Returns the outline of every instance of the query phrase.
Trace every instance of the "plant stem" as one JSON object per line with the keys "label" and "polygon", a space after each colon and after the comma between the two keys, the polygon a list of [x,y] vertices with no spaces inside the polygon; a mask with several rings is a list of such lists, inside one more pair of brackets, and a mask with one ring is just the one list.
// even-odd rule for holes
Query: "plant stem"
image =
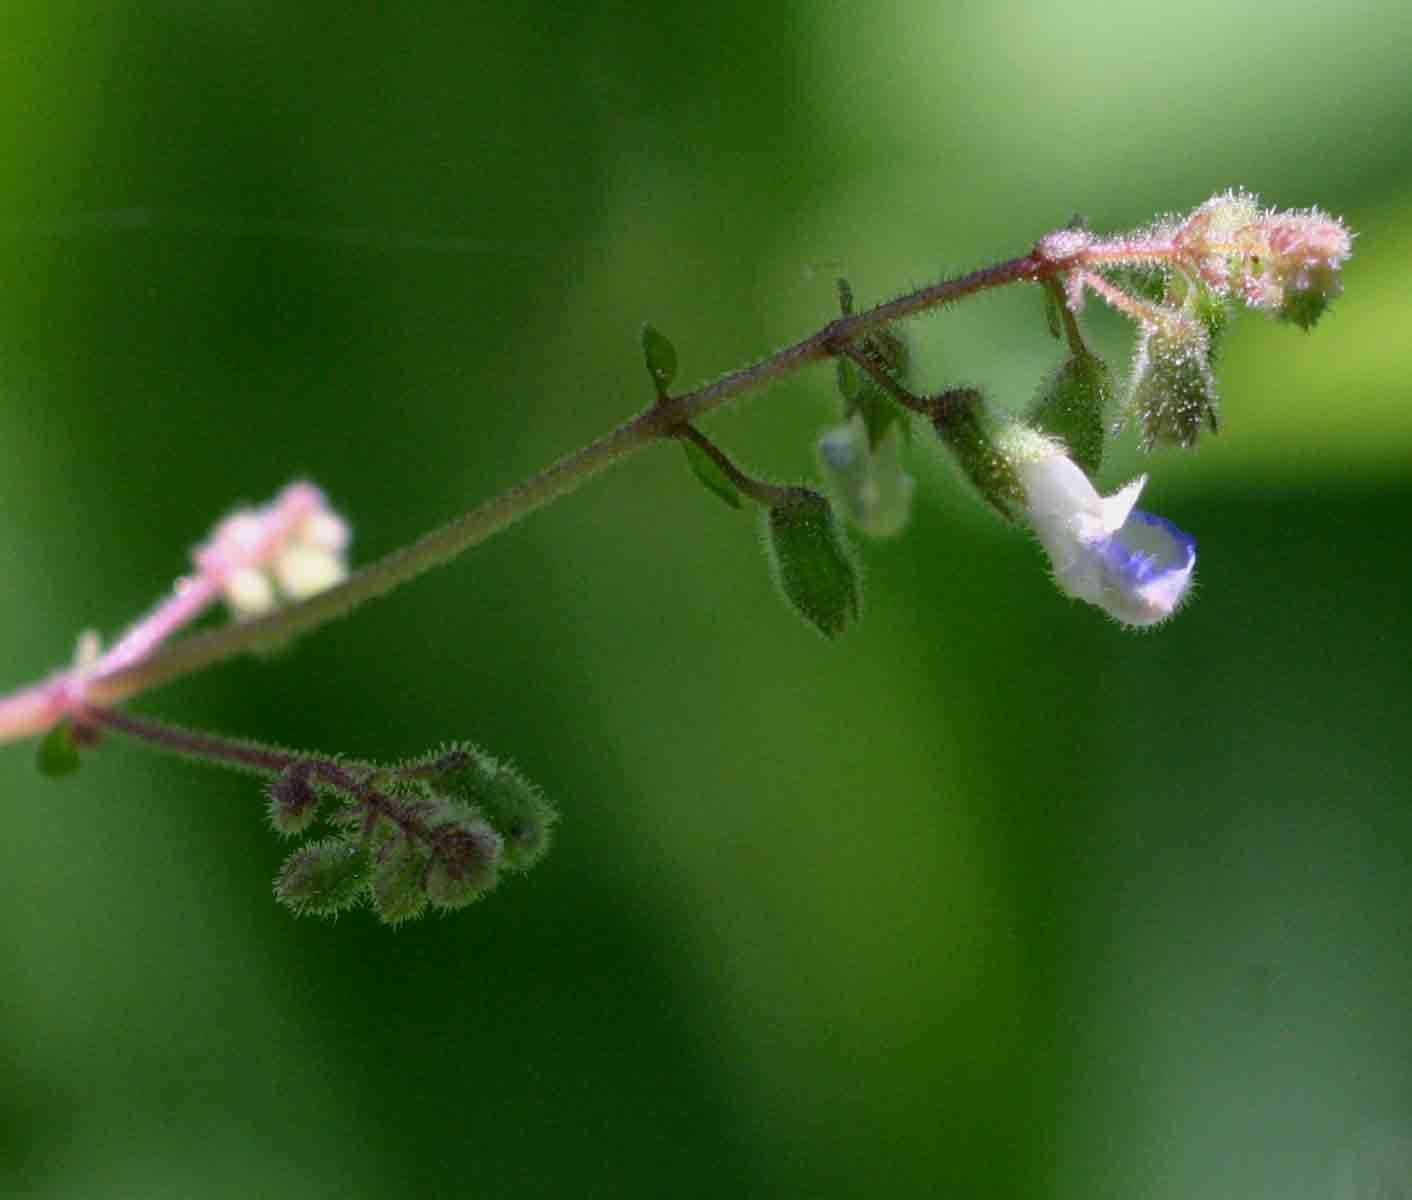
{"label": "plant stem", "polygon": [[839,353],[852,361],[862,369],[904,408],[923,415],[932,416],[934,406],[902,386],[884,366],[858,345],[850,343],[840,347]]}
{"label": "plant stem", "polygon": [[267,775],[275,775],[297,763],[319,757],[299,754],[258,743],[179,727],[147,717],[96,705],[84,705],[81,718],[86,725],[114,730],[168,752]]}
{"label": "plant stem", "polygon": [[840,354],[849,343],[881,326],[989,289],[1020,281],[1040,281],[1068,267],[1030,254],[927,286],[859,314],[838,318],[814,334],[758,362],[690,392],[665,397],[623,425],[448,524],[370,564],[332,588],[261,618],[227,625],[162,646],[145,659],[87,680],[83,696],[97,706],[111,705],[261,645],[275,644],[312,630],[460,555],[529,513],[561,497],[598,472],[662,437],[674,436],[680,426],[746,392],[759,389],[806,366]]}
{"label": "plant stem", "polygon": [[755,502],[765,507],[773,507],[788,500],[795,489],[773,485],[746,475],[716,444],[693,426],[688,424],[678,427],[677,436],[694,444],[705,453],[740,492]]}

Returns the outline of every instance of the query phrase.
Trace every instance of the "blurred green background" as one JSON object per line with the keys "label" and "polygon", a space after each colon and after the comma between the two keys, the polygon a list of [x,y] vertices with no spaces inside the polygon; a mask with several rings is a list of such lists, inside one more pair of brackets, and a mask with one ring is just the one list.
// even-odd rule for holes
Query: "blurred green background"
{"label": "blurred green background", "polygon": [[[389,933],[363,913],[328,924],[292,919],[268,894],[285,849],[264,827],[256,784],[114,744],[62,785],[39,780],[27,744],[0,749],[6,824],[0,847],[0,1194],[41,1197],[586,1196],[1405,1197],[1412,1194],[1412,668],[1409,664],[1412,304],[1412,21],[1404,3],[789,3],[344,6],[233,0],[100,4],[8,3],[0,98],[0,673],[17,685],[66,660],[80,628],[113,633],[160,594],[218,515],[305,475],[355,522],[359,560],[382,554],[618,422],[648,401],[636,330],[649,318],[678,342],[684,383],[714,376],[811,330],[834,313],[833,277],[847,272],[863,302],[1015,252],[1079,211],[1098,229],[1126,228],[1239,184],[1286,208],[1320,203],[1360,232],[1344,298],[1311,336],[1245,316],[1223,358],[1226,432],[1194,456],[1115,454],[1106,481],[1152,471],[1146,503],[1199,537],[1201,595],[1168,629],[1136,637],[1056,594],[1034,543],[999,526],[918,438],[919,507],[903,539],[869,546],[865,621],[834,645],[815,637],[773,595],[752,523],[695,487],[674,449],[652,450],[448,568],[263,663],[244,660],[139,699],[136,709],[219,730],[384,759],[467,736],[518,762],[561,803],[562,836],[546,864],[467,913]],[[935,384],[977,382],[1019,405],[1056,359],[1034,293],[1014,289],[912,327]],[[836,403],[821,369],[715,415],[706,426],[758,470],[798,479]],[[1121,367],[1125,331],[1095,314],[1094,338]]]}

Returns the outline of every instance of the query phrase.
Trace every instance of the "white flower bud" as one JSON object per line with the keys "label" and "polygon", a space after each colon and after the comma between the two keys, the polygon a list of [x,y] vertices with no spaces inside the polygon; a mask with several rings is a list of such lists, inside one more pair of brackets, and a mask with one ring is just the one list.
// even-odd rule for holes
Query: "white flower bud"
{"label": "white flower bud", "polygon": [[274,588],[267,574],[258,568],[246,566],[236,569],[227,576],[223,585],[224,595],[234,617],[239,620],[261,616],[273,610],[276,603]]}
{"label": "white flower bud", "polygon": [[302,544],[294,544],[285,549],[275,561],[274,570],[281,591],[291,599],[299,600],[326,590],[346,577],[347,571],[340,557],[330,551]]}
{"label": "white flower bud", "polygon": [[841,509],[851,524],[863,533],[875,537],[890,537],[901,531],[909,517],[915,482],[903,468],[900,458],[901,441],[899,428],[895,425],[887,431],[876,448],[870,448],[868,433],[862,416],[855,416],[851,420],[828,431],[819,439],[817,450],[820,467]]}

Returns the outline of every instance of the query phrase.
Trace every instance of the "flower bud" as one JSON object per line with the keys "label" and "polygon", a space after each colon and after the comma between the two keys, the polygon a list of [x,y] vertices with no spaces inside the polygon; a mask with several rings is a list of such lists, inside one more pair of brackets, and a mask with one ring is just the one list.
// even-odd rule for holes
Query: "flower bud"
{"label": "flower bud", "polygon": [[1085,351],[1069,358],[1043,382],[1029,412],[1028,421],[1043,432],[1064,442],[1071,458],[1091,476],[1096,474],[1101,464],[1105,437],[1104,413],[1111,395],[1109,373],[1103,360]]}
{"label": "flower bud", "polygon": [[1210,362],[1211,342],[1205,325],[1194,319],[1175,315],[1144,324],[1138,339],[1125,412],[1136,416],[1142,427],[1144,448],[1149,450],[1160,444],[1191,448],[1203,428],[1216,432],[1218,393]]}
{"label": "flower bud", "polygon": [[788,603],[821,633],[830,638],[843,631],[859,615],[860,597],[858,574],[829,502],[822,495],[805,488],[790,488],[787,500],[767,510],[767,552],[777,581]]}
{"label": "flower bud", "polygon": [[433,905],[446,909],[457,909],[476,901],[496,886],[502,855],[502,838],[490,825],[467,809],[462,809],[459,815],[444,822],[434,832],[431,858],[425,874],[425,894]]}
{"label": "flower bud", "polygon": [[957,388],[933,397],[933,424],[943,442],[951,449],[963,471],[988,503],[1008,520],[1015,520],[1024,503],[1024,492],[1006,452],[997,446],[984,411],[981,393],[974,388]]}
{"label": "flower bud", "polygon": [[396,925],[419,916],[426,907],[427,899],[425,881],[428,859],[426,852],[404,835],[385,840],[373,854],[370,891],[375,911],[385,924]]}
{"label": "flower bud", "polygon": [[1229,290],[1234,279],[1242,269],[1240,254],[1246,233],[1261,216],[1256,197],[1243,191],[1233,190],[1213,197],[1191,213],[1173,235],[1173,246],[1184,265],[1207,284],[1223,292]]}
{"label": "flower bud", "polygon": [[1341,290],[1340,268],[1351,255],[1352,236],[1342,222],[1317,209],[1289,212],[1259,209],[1254,195],[1230,191],[1203,204],[1177,230],[1172,241],[1179,261],[1217,291],[1239,295],[1248,306],[1265,310],[1276,317],[1310,329]]}
{"label": "flower bud", "polygon": [[238,620],[246,620],[265,615],[273,610],[276,604],[275,590],[266,572],[254,566],[243,566],[234,570],[225,578],[223,586],[224,596],[233,616]]}
{"label": "flower bud", "polygon": [[283,835],[293,835],[305,831],[317,816],[319,797],[310,779],[310,763],[298,762],[288,767],[272,780],[267,790],[269,819],[275,830]]}
{"label": "flower bud", "polygon": [[346,578],[347,568],[340,554],[321,547],[295,543],[280,553],[273,566],[274,575],[281,591],[289,599],[300,600],[326,590]]}
{"label": "flower bud", "polygon": [[1341,223],[1313,208],[1307,212],[1273,215],[1263,224],[1268,257],[1263,277],[1246,290],[1257,296],[1259,306],[1269,309],[1277,317],[1307,329],[1314,325],[1332,300],[1342,292],[1340,268],[1351,254],[1351,236]]}
{"label": "flower bud", "polygon": [[298,914],[332,915],[357,903],[363,895],[369,868],[368,856],[357,846],[338,838],[308,844],[295,851],[284,863],[274,883],[275,897]]}
{"label": "flower bud", "polygon": [[435,787],[480,813],[502,840],[499,852],[501,865],[508,871],[525,871],[539,861],[548,850],[557,815],[555,808],[532,783],[526,780],[513,768],[468,743],[437,756],[439,760],[454,765],[435,780]]}
{"label": "flower bud", "polygon": [[861,532],[874,537],[890,537],[901,531],[908,520],[915,483],[903,468],[900,457],[901,435],[897,428],[890,430],[876,447],[872,446],[862,416],[857,417],[826,432],[817,442],[817,455],[820,467],[834,497],[850,523]]}

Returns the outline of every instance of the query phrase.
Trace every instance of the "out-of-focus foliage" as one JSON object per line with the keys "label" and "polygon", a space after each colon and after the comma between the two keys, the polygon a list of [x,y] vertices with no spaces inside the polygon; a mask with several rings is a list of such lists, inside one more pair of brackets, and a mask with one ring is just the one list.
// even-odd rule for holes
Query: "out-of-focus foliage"
{"label": "out-of-focus foliage", "polygon": [[[1126,227],[1239,184],[1282,206],[1322,205],[1360,232],[1342,298],[1311,336],[1242,313],[1222,341],[1222,432],[1193,455],[1109,455],[1102,491],[1148,469],[1152,504],[1201,540],[1201,594],[1167,629],[1135,639],[1054,593],[1040,551],[990,515],[914,437],[915,510],[904,536],[862,546],[869,597],[863,622],[828,644],[776,603],[749,516],[709,502],[665,445],[442,571],[266,662],[243,662],[141,699],[143,710],[240,734],[389,760],[465,735],[522,765],[562,809],[554,855],[495,903],[389,935],[369,921],[296,922],[268,894],[281,857],[248,783],[111,745],[59,783],[35,776],[32,746],[3,751],[6,979],[0,1035],[0,1192],[28,1196],[863,1195],[1324,1197],[1373,1177],[1407,1139],[1412,855],[1409,624],[1412,387],[1408,369],[1412,30],[1400,5],[1084,5],[896,3],[870,11],[813,3],[336,6],[222,2],[10,6],[0,98],[0,670],[9,685],[66,660],[79,629],[114,629],[165,587],[217,514],[306,473],[356,522],[355,561],[387,550],[601,432],[652,399],[637,338],[644,318],[674,332],[681,388],[749,360],[831,318],[842,272],[864,306],[918,280],[1017,252],[1080,210],[1095,230]],[[1035,296],[1016,289],[912,326],[916,378],[1028,402],[1064,352],[1046,333]],[[838,418],[833,374],[820,367],[706,423],[751,467],[793,483],[811,471],[816,430]],[[1093,348],[1114,365],[1130,358],[1114,324],[1095,321]]]}

